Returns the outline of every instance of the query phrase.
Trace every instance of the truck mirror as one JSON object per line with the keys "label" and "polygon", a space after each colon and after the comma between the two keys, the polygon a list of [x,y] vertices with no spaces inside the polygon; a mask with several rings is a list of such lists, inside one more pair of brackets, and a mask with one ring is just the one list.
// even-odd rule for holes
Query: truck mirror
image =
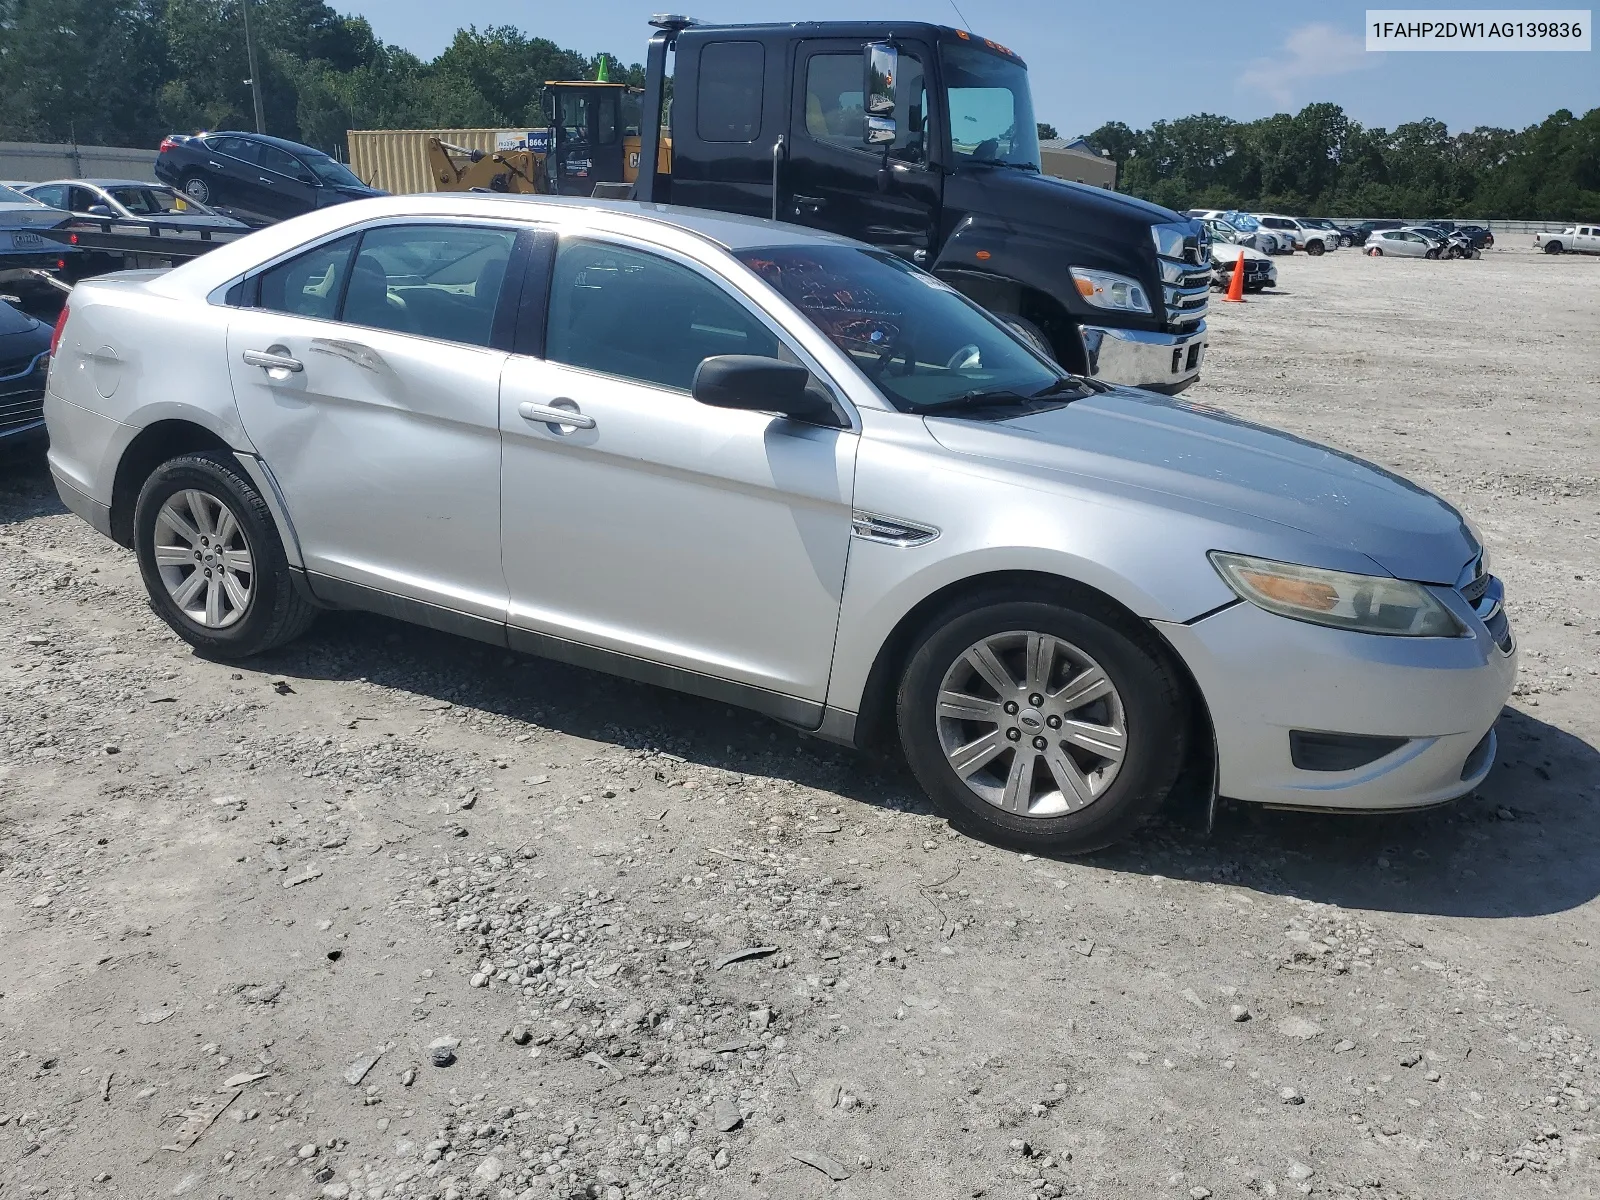
{"label": "truck mirror", "polygon": [[866,77],[864,92],[865,98],[865,111],[868,116],[892,117],[896,109],[896,84],[898,72],[898,49],[890,42],[867,43],[864,54]]}
{"label": "truck mirror", "polygon": [[865,143],[870,146],[890,145],[895,141],[897,134],[897,125],[894,119],[888,117],[868,115],[865,120]]}

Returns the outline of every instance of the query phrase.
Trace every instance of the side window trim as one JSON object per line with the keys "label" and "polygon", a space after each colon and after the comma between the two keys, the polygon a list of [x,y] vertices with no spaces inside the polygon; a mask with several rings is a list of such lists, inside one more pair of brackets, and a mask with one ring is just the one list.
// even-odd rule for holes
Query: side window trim
{"label": "side window trim", "polygon": [[547,228],[538,228],[529,232],[524,261],[524,274],[515,312],[514,328],[509,353],[543,359],[545,355],[550,294],[554,278],[554,264],[559,238],[556,232]]}

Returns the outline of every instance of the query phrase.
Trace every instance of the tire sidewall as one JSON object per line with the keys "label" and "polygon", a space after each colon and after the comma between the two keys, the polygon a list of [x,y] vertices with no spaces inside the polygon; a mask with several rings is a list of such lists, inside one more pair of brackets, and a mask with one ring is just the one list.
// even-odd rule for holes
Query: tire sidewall
{"label": "tire sidewall", "polygon": [[[265,647],[277,611],[285,599],[282,590],[293,586],[280,542],[261,501],[231,456],[212,453],[183,455],[159,466],[146,481],[136,503],[134,522],[134,548],[152,608],[183,638],[203,654],[226,658],[244,657]],[[181,611],[168,592],[154,559],[154,531],[161,506],[176,492],[192,489],[201,491],[225,503],[241,526],[252,557],[251,599],[242,618],[224,629],[209,629],[193,621]]]}
{"label": "tire sidewall", "polygon": [[[1042,598],[985,603],[935,620],[909,660],[896,701],[901,744],[911,769],[938,809],[955,824],[990,840],[1029,849],[1076,853],[1098,849],[1119,839],[1159,806],[1171,790],[1183,761],[1188,724],[1181,688],[1169,669],[1148,646],[1108,621]],[[1006,813],[973,794],[949,766],[938,737],[935,707],[939,686],[956,657],[985,637],[1017,629],[1052,634],[1071,643],[1095,659],[1115,685],[1122,700],[1127,725],[1128,751],[1120,773],[1103,795],[1081,811],[1046,818],[1029,818]]]}
{"label": "tire sidewall", "polygon": [[[208,181],[198,174],[192,174],[182,181],[180,190],[190,199],[201,204],[209,205],[211,201],[211,190]],[[196,194],[191,189],[198,187],[201,194]]]}

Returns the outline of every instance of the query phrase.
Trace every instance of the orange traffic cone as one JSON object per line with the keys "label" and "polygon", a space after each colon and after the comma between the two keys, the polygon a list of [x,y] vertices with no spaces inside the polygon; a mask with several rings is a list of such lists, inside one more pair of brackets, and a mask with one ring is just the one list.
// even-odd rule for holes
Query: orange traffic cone
{"label": "orange traffic cone", "polygon": [[1245,269],[1245,256],[1243,251],[1241,250],[1234,268],[1229,286],[1224,299],[1228,302],[1245,302],[1243,293]]}

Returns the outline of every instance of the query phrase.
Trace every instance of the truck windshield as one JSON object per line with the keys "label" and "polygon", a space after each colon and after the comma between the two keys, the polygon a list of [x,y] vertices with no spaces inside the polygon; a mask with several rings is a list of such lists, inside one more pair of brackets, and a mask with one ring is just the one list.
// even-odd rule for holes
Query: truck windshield
{"label": "truck windshield", "polygon": [[965,407],[1061,402],[1075,380],[1028,349],[1008,328],[947,285],[890,253],[847,246],[783,246],[737,252],[741,261],[788,300],[861,368],[893,406],[903,412],[953,411]]}
{"label": "truck windshield", "polygon": [[1040,170],[1040,152],[1027,71],[1020,62],[968,44],[943,42],[940,50],[947,94],[953,162],[958,168],[971,165],[1001,165]]}

